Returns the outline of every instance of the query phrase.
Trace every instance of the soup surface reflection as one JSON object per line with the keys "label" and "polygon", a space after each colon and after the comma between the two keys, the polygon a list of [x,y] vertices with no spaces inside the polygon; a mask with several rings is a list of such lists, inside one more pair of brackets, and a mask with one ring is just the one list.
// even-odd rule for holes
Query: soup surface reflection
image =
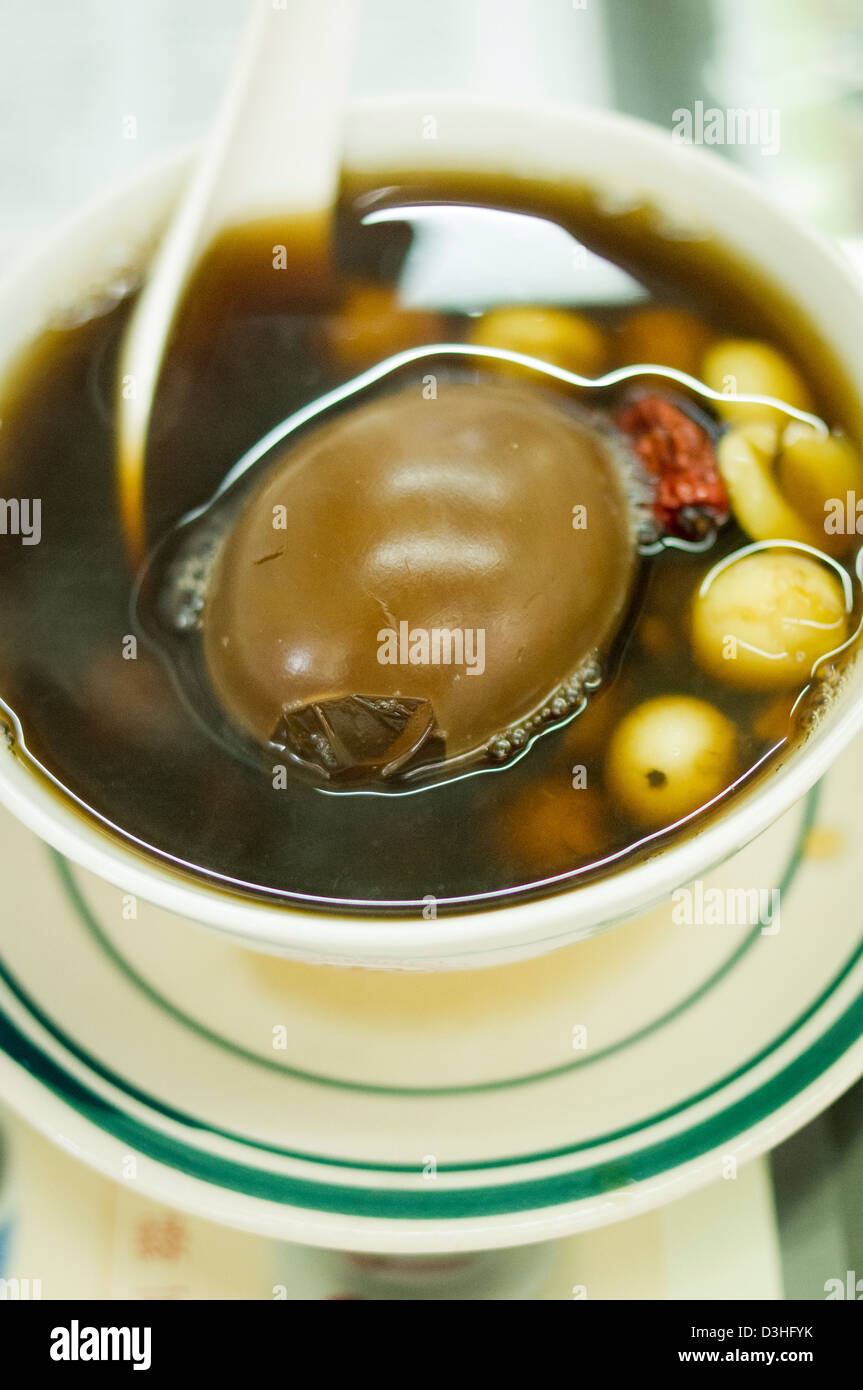
{"label": "soup surface reflection", "polygon": [[[648,209],[608,212],[587,193],[508,184],[400,180],[344,187],[326,274],[290,274],[291,227],[267,223],[230,233],[210,250],[189,293],[155,403],[146,484],[148,560],[133,573],[116,505],[113,407],[118,349],[134,298],[118,296],[43,335],[4,386],[0,445],[6,523],[0,536],[0,691],[17,756],[34,760],[61,794],[151,855],[240,892],[317,907],[415,916],[555,892],[638,859],[705,822],[805,736],[841,678],[859,619],[854,537],[831,518],[831,500],[863,485],[841,373],[788,303],[707,239],[666,225]],[[779,398],[784,408],[739,400],[749,394]]]}

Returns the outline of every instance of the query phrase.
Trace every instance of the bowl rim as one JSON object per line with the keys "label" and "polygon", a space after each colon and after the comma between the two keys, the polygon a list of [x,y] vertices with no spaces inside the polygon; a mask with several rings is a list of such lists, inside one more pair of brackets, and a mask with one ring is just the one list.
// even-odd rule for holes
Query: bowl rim
{"label": "bowl rim", "polygon": [[[424,920],[419,932],[410,918],[336,912],[245,898],[158,862],[76,810],[71,800],[52,790],[16,756],[0,757],[0,802],[61,853],[120,888],[256,948],[309,961],[384,968],[465,969],[538,954],[591,935],[651,907],[752,840],[810,788],[863,725],[863,691],[756,787],[738,796],[714,821],[639,863],[548,896]],[[389,123],[395,115],[415,115],[429,109],[480,117],[501,130],[509,120],[550,123],[564,136],[586,132],[668,158],[673,142],[669,131],[618,113],[551,104],[491,102],[479,97],[412,95],[362,100],[351,107],[352,116]],[[128,201],[173,197],[193,152],[189,147],[164,156],[77,209],[1,278],[0,303],[74,234],[90,236],[120,216]],[[815,264],[833,273],[852,308],[855,300],[863,312],[863,282],[835,246],[775,203],[753,180],[710,151],[679,146],[672,155],[712,180],[719,195],[723,188],[738,194],[791,237]]]}

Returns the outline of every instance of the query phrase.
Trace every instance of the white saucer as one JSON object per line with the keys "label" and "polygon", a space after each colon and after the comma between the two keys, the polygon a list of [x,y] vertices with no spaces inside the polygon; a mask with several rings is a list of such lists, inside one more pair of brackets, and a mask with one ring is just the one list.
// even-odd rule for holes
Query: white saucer
{"label": "white saucer", "polygon": [[239,1227],[310,1244],[385,1251],[440,1251],[517,1244],[586,1229],[655,1206],[717,1176],[733,1178],[738,1164],[778,1142],[829,1103],[863,1071],[863,940],[858,903],[863,878],[863,824],[854,810],[863,773],[863,743],[858,741],[815,794],[709,879],[708,888],[782,888],[779,928],[674,924],[671,904],[607,934],[536,961],[457,975],[390,974],[299,965],[249,953],[69,866],[10,817],[1,815],[3,902],[0,926],[0,1094],[49,1136],[99,1169],[169,1204]]}

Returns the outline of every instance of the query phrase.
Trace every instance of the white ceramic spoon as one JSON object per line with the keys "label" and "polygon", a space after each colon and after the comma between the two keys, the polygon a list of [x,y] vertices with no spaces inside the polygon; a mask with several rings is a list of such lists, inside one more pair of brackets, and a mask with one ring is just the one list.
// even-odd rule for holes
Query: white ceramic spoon
{"label": "white ceramic spoon", "polygon": [[[204,252],[223,228],[275,214],[302,217],[305,230],[319,222],[321,236],[308,238],[324,258],[339,173],[345,91],[360,0],[253,0],[249,21],[216,121],[199,163],[164,238],[129,325],[120,357],[118,382],[117,481],[120,512],[131,560],[138,563],[145,553],[144,492],[146,442],[152,406],[166,348],[185,289]],[[304,243],[304,274],[310,266]]]}

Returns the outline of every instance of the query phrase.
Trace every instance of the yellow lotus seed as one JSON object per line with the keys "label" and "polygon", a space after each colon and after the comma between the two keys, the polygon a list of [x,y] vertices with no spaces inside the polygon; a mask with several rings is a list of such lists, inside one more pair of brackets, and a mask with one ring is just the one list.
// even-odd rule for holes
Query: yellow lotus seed
{"label": "yellow lotus seed", "polygon": [[[777,462],[777,478],[783,492],[798,513],[826,537],[820,544],[832,553],[840,553],[847,548],[856,531],[856,501],[863,496],[863,467],[858,451],[850,441],[840,436],[824,434],[801,422],[792,422],[784,432]],[[850,493],[855,525],[850,534],[847,522],[847,500]]]}
{"label": "yellow lotus seed", "polygon": [[[600,327],[583,315],[562,309],[520,306],[492,310],[473,322],[468,333],[468,340],[476,345],[518,352],[589,378],[600,376],[606,366],[608,351],[605,336]],[[489,363],[497,370],[504,370],[517,375],[532,374],[529,368],[497,361]]]}
{"label": "yellow lotus seed", "polygon": [[817,661],[841,644],[848,634],[845,596],[839,578],[827,564],[798,551],[777,549],[751,553],[733,562],[700,587],[692,606],[691,635],[694,658],[709,675],[738,688],[765,691],[804,687]]}
{"label": "yellow lotus seed", "polygon": [[605,766],[606,792],[637,822],[650,830],[670,825],[714,799],[733,780],[736,769],[736,731],[734,725],[712,705],[695,697],[669,695],[648,700],[627,714],[616,729],[609,744]]}
{"label": "yellow lotus seed", "polygon": [[785,412],[767,406],[737,401],[736,396],[747,394],[768,396],[798,409],[811,411],[812,403],[809,391],[795,367],[776,349],[761,340],[724,339],[709,348],[702,361],[701,378],[706,386],[720,393],[722,398],[713,404],[722,417],[733,422],[772,419],[784,424],[789,418]]}

